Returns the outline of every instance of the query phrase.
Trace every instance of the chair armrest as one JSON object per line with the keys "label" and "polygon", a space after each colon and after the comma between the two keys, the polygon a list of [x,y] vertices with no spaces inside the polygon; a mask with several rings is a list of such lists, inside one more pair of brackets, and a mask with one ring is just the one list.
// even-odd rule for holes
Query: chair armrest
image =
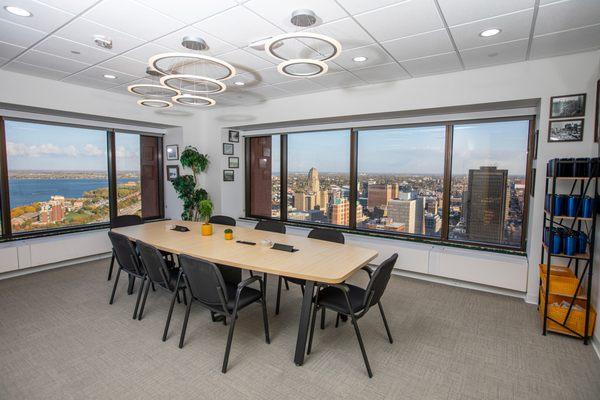
{"label": "chair armrest", "polygon": [[364,266],[360,269],[366,272],[369,276],[370,277],[372,276],[372,272],[371,268],[367,266]]}
{"label": "chair armrest", "polygon": [[256,281],[261,281],[262,283],[262,279],[260,276],[256,275],[251,277],[241,282],[237,285],[238,291],[240,291],[245,287],[251,284]]}
{"label": "chair armrest", "polygon": [[349,287],[345,284],[327,284],[327,286],[336,288],[347,294],[349,293]]}

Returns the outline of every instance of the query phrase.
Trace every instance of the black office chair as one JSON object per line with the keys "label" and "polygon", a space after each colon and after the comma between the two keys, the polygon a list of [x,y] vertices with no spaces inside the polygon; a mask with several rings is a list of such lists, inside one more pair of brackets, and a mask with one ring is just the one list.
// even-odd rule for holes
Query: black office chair
{"label": "black office chair", "polygon": [[209,219],[209,223],[211,223],[230,226],[236,226],[236,220],[233,218],[228,216],[220,215],[214,215]]}
{"label": "black office chair", "polygon": [[256,224],[255,229],[258,230],[266,231],[285,234],[286,232],[286,228],[284,224],[282,222],[270,220],[261,220]]}
{"label": "black office chair", "polygon": [[[229,355],[238,311],[255,302],[260,302],[262,307],[263,319],[266,343],[270,343],[266,305],[264,294],[265,290],[264,283],[259,276],[250,277],[237,285],[228,284],[224,280],[218,267],[213,263],[186,255],[181,255],[179,259],[182,272],[179,279],[183,279],[191,295],[187,307],[180,338],[179,347],[182,348],[192,303],[196,301],[212,312],[224,315],[229,325],[229,330],[226,348],[221,372],[226,373]],[[259,280],[260,290],[248,287],[252,283]],[[168,330],[170,319],[169,315],[162,340],[166,340],[166,334]]]}
{"label": "black office chair", "polygon": [[[182,292],[184,304],[188,305],[187,302],[184,282],[178,282],[179,270],[173,266],[168,265],[169,261],[164,258],[159,250],[153,246],[138,240],[136,246],[140,256],[141,263],[144,268],[148,278],[148,281],[145,287],[142,303],[138,315],[138,320],[141,320],[144,311],[149,289],[152,284],[156,284],[160,288],[162,288],[174,294],[173,299],[177,298],[178,302],[181,302],[179,295],[180,290]],[[173,310],[173,303],[169,310],[169,316]],[[143,286],[140,291],[144,288]]]}
{"label": "black office chair", "polygon": [[[346,242],[344,236],[341,232],[331,229],[315,228],[309,232],[308,237],[309,238],[332,242],[342,244]],[[276,315],[279,315],[282,280],[286,284],[286,288],[289,288],[288,283],[289,282],[300,285],[303,295],[304,293],[304,288],[306,281],[302,279],[287,277],[282,277],[280,276],[278,280],[278,284],[276,304]],[[321,328],[324,329],[325,311],[323,307],[321,318]]]}
{"label": "black office chair", "polygon": [[[143,219],[137,215],[121,215],[123,216],[118,216],[110,222],[110,228],[112,229],[129,226],[139,225],[144,223]],[[110,281],[112,276],[113,269],[115,258],[114,252],[113,252],[109,269],[108,276],[107,280]]]}
{"label": "black office chair", "polygon": [[141,288],[144,286],[147,277],[145,271],[140,262],[139,257],[133,244],[126,236],[110,231],[109,230],[108,235],[112,243],[114,255],[119,266],[116,276],[109,304],[113,304],[115,294],[121,270],[128,274],[128,276],[135,277],[142,279],[142,284],[138,293],[138,294],[132,319],[136,319],[139,304],[142,292]]}
{"label": "black office chair", "polygon": [[389,281],[394,266],[399,255],[393,254],[392,256],[380,264],[371,275],[369,283],[365,289],[349,284],[331,284],[321,290],[318,290],[314,301],[310,334],[307,354],[311,353],[316,314],[320,308],[328,308],[338,313],[338,319],[340,314],[347,315],[351,318],[359,344],[365,365],[370,378],[373,376],[357,322],[362,317],[368,312],[371,306],[377,304],[388,336],[389,342],[393,344],[393,339],[385,316],[381,302],[381,298]]}

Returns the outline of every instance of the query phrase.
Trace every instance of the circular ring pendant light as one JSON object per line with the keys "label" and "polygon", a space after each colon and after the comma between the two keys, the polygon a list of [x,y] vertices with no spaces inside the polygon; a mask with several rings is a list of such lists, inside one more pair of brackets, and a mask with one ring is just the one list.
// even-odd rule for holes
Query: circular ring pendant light
{"label": "circular ring pendant light", "polygon": [[190,53],[164,53],[153,56],[149,59],[149,66],[165,75],[193,75],[194,69],[203,64],[217,70],[216,75],[210,78],[217,80],[223,80],[228,79],[236,75],[236,69],[230,64],[217,58],[205,55]]}
{"label": "circular ring pendant light", "polygon": [[140,99],[142,100],[138,100],[137,104],[143,106],[153,108],[168,108],[172,107],[172,103],[168,101],[164,100],[156,99]]}
{"label": "circular ring pendant light", "polygon": [[216,101],[212,99],[207,97],[188,94],[183,94],[172,97],[172,99],[175,103],[183,105],[192,106],[202,106],[209,107],[215,105]]}
{"label": "circular ring pendant light", "polygon": [[167,75],[160,78],[160,83],[165,86],[173,90],[180,92],[185,92],[195,94],[215,94],[220,93],[226,90],[226,85],[216,79],[200,76],[188,74],[175,74],[171,75]]}
{"label": "circular ring pendant light", "polygon": [[181,93],[178,90],[160,85],[148,84],[135,84],[133,85],[129,85],[127,89],[130,93],[141,96],[146,97],[165,97],[169,98]]}
{"label": "circular ring pendant light", "polygon": [[275,36],[268,41],[265,45],[265,50],[268,54],[277,59],[283,61],[287,61],[290,59],[283,56],[276,51],[277,48],[285,48],[284,43],[290,40],[298,40],[302,42],[302,40],[315,40],[324,43],[332,48],[330,54],[326,55],[316,61],[329,61],[338,57],[342,50],[340,42],[328,36],[322,34],[307,32],[294,32],[292,33],[287,33]]}
{"label": "circular ring pendant light", "polygon": [[[278,72],[284,75],[292,77],[298,77],[311,78],[323,75],[328,71],[328,65],[324,62],[319,60],[307,59],[292,59],[280,63],[277,67]],[[299,66],[304,66],[306,69],[306,65],[311,70],[307,72],[303,72],[293,71],[294,67],[298,67]]]}

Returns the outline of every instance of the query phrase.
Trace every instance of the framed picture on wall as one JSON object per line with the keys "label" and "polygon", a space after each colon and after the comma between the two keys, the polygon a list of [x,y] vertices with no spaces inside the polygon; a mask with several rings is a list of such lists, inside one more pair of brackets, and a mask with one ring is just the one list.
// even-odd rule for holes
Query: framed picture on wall
{"label": "framed picture on wall", "polygon": [[179,154],[178,145],[167,145],[166,148],[166,156],[167,160],[171,161],[180,159],[179,158]]}
{"label": "framed picture on wall", "polygon": [[561,118],[580,117],[585,115],[586,93],[580,94],[551,97],[550,114],[550,118]]}
{"label": "framed picture on wall", "polygon": [[223,170],[223,181],[234,181],[234,171],[232,170]]}
{"label": "framed picture on wall", "polygon": [[234,145],[230,143],[223,143],[223,155],[234,155]]}
{"label": "framed picture on wall", "polygon": [[179,166],[175,165],[168,165],[167,168],[167,179],[170,181],[172,181],[179,177]]}
{"label": "framed picture on wall", "polygon": [[532,168],[531,180],[530,185],[530,196],[534,198],[535,190],[536,170],[536,169],[537,168]]}
{"label": "framed picture on wall", "polygon": [[600,80],[598,80],[597,83],[596,101],[595,118],[595,136],[594,140],[597,142],[600,141]]}
{"label": "framed picture on wall", "polygon": [[235,143],[239,143],[239,131],[233,130],[229,130],[229,142]]}
{"label": "framed picture on wall", "polygon": [[536,129],[535,133],[534,134],[534,140],[533,159],[536,160],[537,160],[538,153],[539,137],[539,129]]}
{"label": "framed picture on wall", "polygon": [[583,141],[583,133],[584,119],[571,119],[569,120],[552,120],[549,122],[548,135],[548,142],[562,142]]}
{"label": "framed picture on wall", "polygon": [[239,168],[239,157],[229,157],[228,160],[228,167],[231,168]]}

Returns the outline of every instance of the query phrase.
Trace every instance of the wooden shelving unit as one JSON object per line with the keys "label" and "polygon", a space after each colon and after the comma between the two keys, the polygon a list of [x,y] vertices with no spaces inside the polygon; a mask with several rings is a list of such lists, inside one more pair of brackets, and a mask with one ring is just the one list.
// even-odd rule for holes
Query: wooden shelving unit
{"label": "wooden shelving unit", "polygon": [[[543,325],[542,332],[544,336],[549,331],[571,336],[581,339],[587,345],[593,332],[596,316],[596,312],[588,301],[591,297],[596,219],[597,219],[598,189],[598,176],[590,177],[562,177],[557,176],[559,161],[555,160],[552,169],[547,168],[545,195],[550,194],[549,209],[544,209],[543,233],[549,228],[548,239],[550,244],[554,243],[553,229],[559,227],[568,232],[574,231],[585,232],[587,239],[587,253],[568,255],[561,253],[551,253],[551,247],[542,239],[538,308]],[[572,182],[571,189],[567,195],[592,196],[592,217],[581,217],[583,202],[580,200],[576,215],[572,217],[555,215],[555,196],[562,193],[557,192],[557,185],[559,181],[562,188],[566,182]],[[552,266],[552,258],[568,260],[567,266]]]}

